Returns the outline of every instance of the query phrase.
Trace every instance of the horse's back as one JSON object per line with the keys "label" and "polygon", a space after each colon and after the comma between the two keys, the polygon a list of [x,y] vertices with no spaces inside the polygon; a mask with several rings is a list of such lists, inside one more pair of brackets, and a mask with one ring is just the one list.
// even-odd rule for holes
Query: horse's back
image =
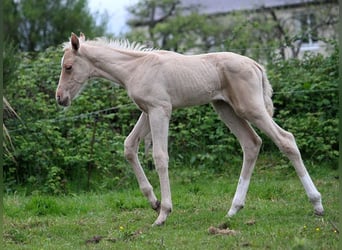
{"label": "horse's back", "polygon": [[[259,76],[260,70],[256,67],[257,63],[253,60],[247,57],[230,52],[222,52],[194,55],[184,55],[173,52],[163,51],[154,51],[145,65],[146,69],[142,72],[149,72],[148,77],[146,74],[140,76],[140,82],[135,86],[146,85],[140,88],[143,93],[139,93],[140,98],[147,95],[155,95],[169,100],[174,108],[199,105],[211,102],[215,100],[222,100],[233,106],[238,106],[240,102],[246,102],[253,99],[253,95],[262,97],[262,84],[259,80]],[[143,90],[150,90],[149,94]]]}

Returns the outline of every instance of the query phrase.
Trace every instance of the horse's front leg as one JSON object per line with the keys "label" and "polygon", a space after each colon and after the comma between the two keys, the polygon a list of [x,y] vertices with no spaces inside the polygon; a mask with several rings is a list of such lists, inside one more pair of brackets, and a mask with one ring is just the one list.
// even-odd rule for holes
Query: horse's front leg
{"label": "horse's front leg", "polygon": [[142,113],[138,121],[131,132],[126,139],[124,144],[125,152],[125,156],[128,161],[132,166],[137,179],[141,190],[144,195],[149,201],[151,205],[154,210],[159,211],[160,207],[160,203],[157,199],[153,191],[153,187],[148,180],[145,174],[138,158],[138,149],[140,140],[146,136],[150,131],[149,121],[146,113]]}
{"label": "horse's front leg", "polygon": [[155,164],[155,166],[159,176],[161,191],[161,204],[159,216],[153,225],[162,225],[166,220],[168,216],[172,209],[171,193],[169,180],[168,169],[168,136],[169,122],[171,114],[171,108],[163,107],[151,109],[149,115],[153,146],[153,157]]}

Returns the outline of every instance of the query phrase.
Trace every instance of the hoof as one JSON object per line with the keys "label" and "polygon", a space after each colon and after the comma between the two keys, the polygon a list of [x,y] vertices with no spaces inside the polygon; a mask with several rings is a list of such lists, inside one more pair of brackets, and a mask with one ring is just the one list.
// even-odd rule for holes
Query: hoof
{"label": "hoof", "polygon": [[171,212],[172,208],[166,208],[162,206],[164,205],[159,205],[160,209],[160,211],[158,217],[154,223],[153,226],[162,226],[165,222],[166,221],[168,216]]}
{"label": "hoof", "polygon": [[230,209],[226,215],[226,217],[231,218],[229,217],[233,217],[236,213],[237,212],[232,212]]}
{"label": "hoof", "polygon": [[152,225],[152,227],[159,227],[164,225],[165,223],[165,221],[161,222],[155,221]]}
{"label": "hoof", "polygon": [[314,214],[317,216],[324,216],[324,210],[322,209],[315,209]]}
{"label": "hoof", "polygon": [[313,203],[314,210],[314,214],[318,216],[323,216],[324,214],[324,210],[321,199],[321,197],[319,194],[318,198],[312,199],[311,200],[312,205]]}
{"label": "hoof", "polygon": [[232,206],[228,212],[226,216],[228,217],[232,217],[233,216],[245,206],[242,205],[240,206]]}

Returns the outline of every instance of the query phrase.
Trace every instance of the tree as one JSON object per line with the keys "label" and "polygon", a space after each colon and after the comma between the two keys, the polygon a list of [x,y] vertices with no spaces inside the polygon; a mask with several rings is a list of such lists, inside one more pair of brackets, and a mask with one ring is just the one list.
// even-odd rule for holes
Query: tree
{"label": "tree", "polygon": [[[127,37],[137,40],[148,40],[152,42],[154,46],[173,51],[184,52],[198,47],[201,51],[208,49],[208,38],[213,37],[218,33],[217,26],[214,26],[210,20],[209,22],[207,17],[198,13],[198,6],[194,5],[189,7],[183,7],[180,0],[165,0],[161,1],[149,0],[141,0],[135,5],[127,9],[133,17],[127,23],[135,30],[131,33],[127,34]],[[136,30],[141,29],[141,32]]]}
{"label": "tree", "polygon": [[90,13],[87,7],[87,0],[58,0],[54,1],[44,0],[23,0],[19,1],[11,0],[5,0],[4,3],[4,28],[5,40],[14,43],[21,51],[34,51],[43,50],[48,47],[60,44],[67,39],[72,31],[77,32],[81,31],[92,37],[104,34],[107,22],[107,17],[102,15],[102,19],[99,25],[96,24],[96,20]]}
{"label": "tree", "polygon": [[[333,32],[337,33],[338,13],[335,0],[327,2],[303,3],[303,7],[298,9],[298,13],[289,15],[289,11],[284,8],[263,8],[241,11],[234,11],[224,14],[220,13],[207,15],[199,13],[200,5],[195,5],[187,7],[178,0],[165,0],[161,1],[149,0],[142,0],[128,9],[132,16],[128,23],[134,30],[127,36],[136,40],[149,40],[153,42],[154,46],[181,52],[190,51],[202,52],[226,50],[249,56],[259,61],[268,62],[272,60],[277,51],[282,59],[298,57],[302,43],[311,38],[322,41],[327,37],[335,38]],[[314,17],[310,23],[306,23],[308,15]]]}
{"label": "tree", "polygon": [[141,0],[135,5],[128,8],[128,10],[134,17],[127,23],[132,27],[142,27],[147,26],[149,35],[151,40],[154,40],[154,34],[153,29],[158,23],[166,21],[169,17],[173,16],[177,6],[180,4],[180,0],[164,0],[160,1],[150,0]]}
{"label": "tree", "polygon": [[289,48],[290,53],[289,57],[293,58],[297,58],[303,43],[310,43],[319,41],[327,42],[324,33],[334,31],[333,34],[329,34],[332,40],[336,40],[338,32],[338,11],[336,11],[336,7],[337,1],[333,0],[323,5],[319,3],[313,4],[305,3],[305,12],[300,12],[296,15],[292,15],[288,18],[284,19],[279,17],[274,9],[270,8],[264,10],[264,15],[268,16],[269,22],[273,23],[274,28],[273,30],[274,37],[277,41],[282,59],[286,59],[285,49]]}

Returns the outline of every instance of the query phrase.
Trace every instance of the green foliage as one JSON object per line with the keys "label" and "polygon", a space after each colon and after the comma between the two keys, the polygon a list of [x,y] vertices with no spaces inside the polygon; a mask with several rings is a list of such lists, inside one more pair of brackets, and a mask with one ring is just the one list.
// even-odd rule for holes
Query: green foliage
{"label": "green foliage", "polygon": [[[268,65],[268,75],[274,89],[275,121],[284,128],[293,133],[296,139],[304,160],[322,163],[333,168],[337,168],[338,150],[338,121],[337,117],[338,109],[338,50],[336,46],[334,53],[328,57],[308,55],[303,59],[280,60]],[[175,111],[172,117],[170,136],[170,153],[180,165],[186,162],[201,169],[206,168],[207,165],[214,166],[215,171],[226,171],[227,167],[232,165],[240,167],[242,153],[238,142],[216,115],[210,105]],[[276,147],[266,136],[259,132],[264,143],[261,153],[279,151]]]}
{"label": "green foliage", "polygon": [[5,89],[7,83],[15,79],[15,73],[18,65],[17,60],[18,62],[18,57],[17,52],[16,54],[17,49],[13,42],[12,42],[8,40],[3,43],[4,47],[4,48],[2,52],[3,65],[6,67],[3,67],[3,85]]}
{"label": "green foliage", "polygon": [[[283,42],[276,31],[276,23],[269,18],[267,11],[262,11],[259,13],[255,13],[252,11],[249,18],[246,18],[246,14],[237,12],[229,16],[223,17],[216,21],[216,26],[220,26],[220,22],[225,24],[218,33],[216,44],[216,47],[223,46],[225,51],[229,51],[248,56],[258,61],[271,61],[276,48],[283,46]],[[220,41],[223,41],[221,46]]]}
{"label": "green foliage", "polygon": [[[107,81],[93,80],[70,108],[63,110],[57,106],[54,97],[60,71],[60,58],[63,52],[59,49],[51,48],[36,55],[24,53],[19,54],[21,59],[6,86],[5,95],[21,119],[14,117],[5,117],[5,124],[11,136],[14,147],[13,158],[5,158],[4,171],[6,190],[10,192],[15,191],[19,184],[24,184],[24,191],[30,193],[38,189],[42,192],[55,194],[77,192],[84,190],[100,190],[126,187],[135,183],[133,172],[124,159],[123,146],[124,139],[133,127],[141,112],[132,104],[124,90]],[[274,87],[275,119],[280,125],[294,134],[305,160],[336,168],[337,154],[337,79],[338,52],[336,47],[335,51],[330,57],[310,56],[300,60],[277,61],[268,65],[269,78]],[[220,120],[209,104],[203,106],[177,110],[172,114],[169,140],[170,164],[177,167],[190,166],[195,171],[220,173],[240,169],[242,154],[239,143]],[[263,136],[264,145],[261,153],[270,153],[278,151],[272,142]],[[148,163],[148,157],[143,164]]]}
{"label": "green foliage", "polygon": [[70,35],[71,31],[76,32],[82,31],[89,36],[99,36],[104,33],[107,21],[107,17],[103,15],[100,24],[96,24],[95,18],[91,15],[87,6],[87,0],[70,0],[66,1],[58,0],[53,1],[41,0],[23,0],[19,1],[9,0],[4,0],[4,23],[5,37],[11,41],[23,51],[36,51],[43,50],[50,46],[57,45],[65,41]]}
{"label": "green foliage", "polygon": [[[27,193],[37,189],[44,192],[56,194],[96,187],[98,183],[93,183],[94,178],[101,179],[108,177],[101,185],[107,188],[123,184],[119,180],[129,174],[123,154],[123,140],[130,130],[139,113],[132,104],[126,105],[129,101],[125,94],[111,83],[95,81],[84,92],[70,109],[62,111],[56,104],[54,94],[60,71],[60,58],[63,51],[52,48],[34,56],[23,53],[21,55],[22,59],[16,72],[17,78],[7,84],[5,92],[22,121],[14,117],[8,117],[5,121],[11,136],[15,150],[13,154],[15,162],[10,159],[5,159],[4,173],[8,191],[12,191],[17,183],[25,183]],[[104,112],[91,113],[98,110],[107,109],[110,107],[118,108]]]}
{"label": "green foliage", "polygon": [[187,164],[202,170],[208,169],[208,165],[213,167],[212,171],[226,171],[227,165],[232,166],[230,165],[236,166],[242,156],[239,143],[220,119],[211,106],[210,104],[202,106],[183,109],[174,111],[171,121],[170,132],[170,156],[175,159],[177,165]]}
{"label": "green foliage", "polygon": [[303,60],[294,59],[283,61],[279,61],[273,64],[269,65],[268,69],[269,76],[274,88],[275,120],[285,128],[294,133],[298,144],[304,158],[318,162],[327,163],[334,168],[337,168],[338,148],[338,120],[337,116],[338,112],[338,65],[339,59],[337,46],[334,53],[328,57],[307,55]]}
{"label": "green foliage", "polygon": [[147,0],[143,0],[128,8],[128,10],[133,17],[127,22],[132,28],[142,27],[146,27],[148,32],[140,32],[139,29],[135,29],[126,36],[134,40],[143,41],[149,40],[156,47],[179,52],[186,52],[190,50],[208,51],[212,47],[212,43],[217,41],[214,39],[220,34],[222,26],[217,24],[210,18],[204,15],[199,14],[198,9],[199,8],[198,4],[193,4],[190,8],[182,6],[181,1],[177,0],[165,0],[161,1]]}
{"label": "green foliage", "polygon": [[[140,0],[134,5],[128,8],[131,15],[128,25],[133,29],[127,36],[134,40],[152,42],[155,47],[181,52],[231,51],[254,58],[258,61],[264,62],[272,60],[276,52],[283,59],[290,57],[298,57],[302,42],[306,42],[309,34],[324,43],[329,43],[329,39],[337,39],[338,27],[338,10],[335,3],[317,5],[309,2],[303,4],[306,11],[302,11],[290,13],[288,6],[273,8],[242,9],[225,13],[211,13],[210,7],[194,1],[192,4],[176,0],[165,0],[161,1],[149,0]],[[310,29],[303,23],[299,29],[298,24],[300,17],[304,12],[314,16]],[[316,37],[319,29],[320,36]]]}
{"label": "green foliage", "polygon": [[211,35],[215,35],[217,30],[218,29],[213,28],[212,23],[204,16],[195,12],[188,15],[180,15],[173,18],[166,22],[159,23],[155,26],[153,30],[155,41],[163,41],[160,45],[163,49],[181,52],[186,52],[192,49],[196,48],[202,51],[206,51],[210,46],[210,41],[204,42],[199,42],[198,37],[202,37],[207,40],[206,38]]}

